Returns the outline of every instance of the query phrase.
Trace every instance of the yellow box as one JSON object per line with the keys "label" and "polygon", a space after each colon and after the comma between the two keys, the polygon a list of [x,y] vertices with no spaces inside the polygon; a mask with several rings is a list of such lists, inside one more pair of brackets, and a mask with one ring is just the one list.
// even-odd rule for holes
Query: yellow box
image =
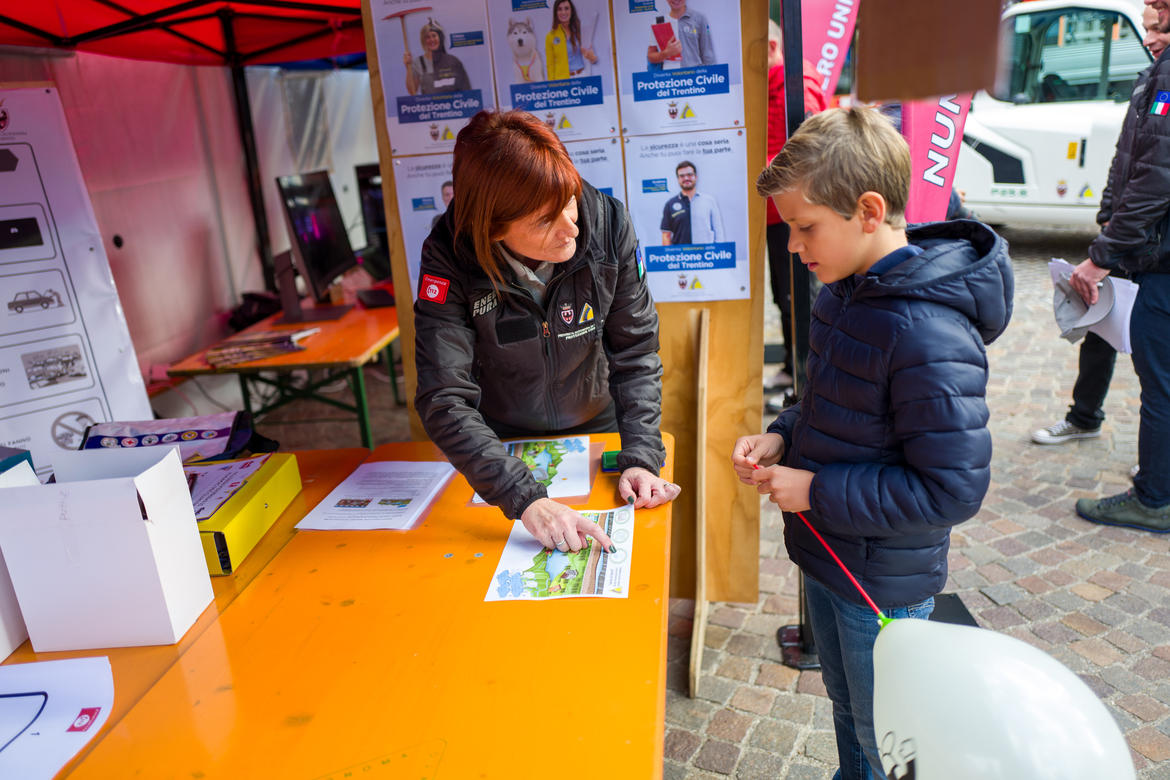
{"label": "yellow box", "polygon": [[213,575],[230,574],[244,559],[301,490],[301,482],[295,454],[272,454],[256,473],[209,518],[199,523],[200,537],[209,572]]}

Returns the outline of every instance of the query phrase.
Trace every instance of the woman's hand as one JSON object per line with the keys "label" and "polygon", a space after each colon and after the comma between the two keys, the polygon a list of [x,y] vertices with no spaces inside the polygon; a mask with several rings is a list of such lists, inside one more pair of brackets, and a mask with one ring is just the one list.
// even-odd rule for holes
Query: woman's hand
{"label": "woman's hand", "polygon": [[618,495],[628,503],[632,503],[635,508],[651,508],[670,502],[681,493],[681,486],[669,482],[641,467],[631,467],[624,470],[618,484]]}
{"label": "woman's hand", "polygon": [[586,47],[581,50],[582,55],[586,60],[592,64],[596,64],[598,62],[598,58],[592,48]]}
{"label": "woman's hand", "polygon": [[751,482],[755,483],[758,491],[762,495],[768,495],[770,501],[776,504],[781,510],[789,512],[801,512],[810,510],[809,495],[814,472],[780,466],[752,470]]}
{"label": "woman's hand", "polygon": [[779,461],[784,451],[784,440],[779,434],[771,433],[740,437],[734,445],[731,460],[737,475],[743,484],[755,484],[752,474],[758,466],[771,466]]}
{"label": "woman's hand", "polygon": [[547,548],[566,552],[571,551],[576,552],[587,546],[588,537],[593,537],[605,552],[612,552],[614,547],[608,535],[594,522],[586,518],[574,510],[549,498],[540,498],[533,502],[523,513],[520,520],[531,535]]}

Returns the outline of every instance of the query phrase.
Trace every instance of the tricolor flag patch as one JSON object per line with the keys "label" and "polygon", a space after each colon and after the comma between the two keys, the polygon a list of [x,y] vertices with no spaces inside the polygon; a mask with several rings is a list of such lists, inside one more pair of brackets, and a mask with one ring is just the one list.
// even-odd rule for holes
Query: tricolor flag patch
{"label": "tricolor flag patch", "polygon": [[1153,115],[1166,116],[1170,113],[1170,91],[1161,91],[1156,94],[1155,99],[1152,105],[1149,113]]}

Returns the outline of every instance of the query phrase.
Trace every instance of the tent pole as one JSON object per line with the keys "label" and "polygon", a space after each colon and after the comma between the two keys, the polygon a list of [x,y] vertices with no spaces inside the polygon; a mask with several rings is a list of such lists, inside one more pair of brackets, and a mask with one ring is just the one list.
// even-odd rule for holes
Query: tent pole
{"label": "tent pole", "polygon": [[242,61],[236,48],[232,20],[233,11],[224,8],[219,14],[231,73],[236,109],[237,122],[244,153],[249,196],[255,224],[257,247],[266,289],[276,292],[276,286],[268,221],[266,214],[245,72]]}

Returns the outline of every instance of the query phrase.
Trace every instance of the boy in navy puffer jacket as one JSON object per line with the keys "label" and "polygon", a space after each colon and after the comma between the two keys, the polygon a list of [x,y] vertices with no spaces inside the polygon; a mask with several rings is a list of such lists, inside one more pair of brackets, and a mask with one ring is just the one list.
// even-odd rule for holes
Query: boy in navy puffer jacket
{"label": "boy in navy puffer jacket", "polygon": [[741,482],[754,485],[785,512],[785,541],[790,557],[803,571],[811,627],[834,713],[841,779],[885,778],[874,735],[872,649],[879,627],[874,613],[794,512],[803,512],[887,616],[927,618],[946,579],[950,527],[976,515],[989,484],[991,449],[985,393],[988,370],[985,346],[1005,330],[1012,309],[1013,277],[1005,241],[983,224],[964,220],[904,227],[911,168],[908,146],[887,119],[870,109],[832,110],[808,118],[757,180],[757,192],[773,200],[791,231],[789,247],[825,285],[813,306],[806,385],[798,404],[786,410],[762,434],[738,439],[731,460]]}

